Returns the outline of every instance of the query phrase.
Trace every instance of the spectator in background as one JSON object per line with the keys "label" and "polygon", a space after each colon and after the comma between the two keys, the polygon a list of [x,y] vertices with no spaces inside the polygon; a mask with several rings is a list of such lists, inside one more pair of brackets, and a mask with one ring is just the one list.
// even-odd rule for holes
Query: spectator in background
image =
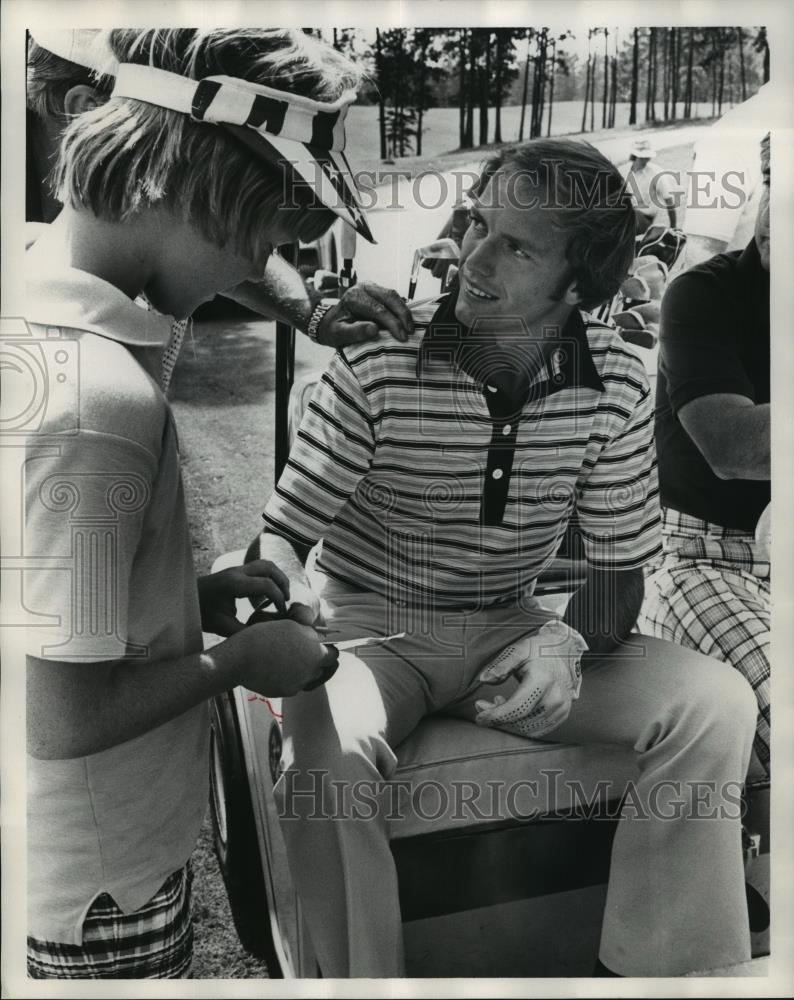
{"label": "spectator in background", "polygon": [[646,597],[639,623],[644,632],[678,642],[731,664],[747,678],[756,695],[760,712],[754,750],[768,774],[770,766],[770,675],[769,652],[770,600],[770,560],[764,537],[756,541],[757,526],[770,501],[770,224],[769,215],[770,143],[768,134],[761,144],[762,189],[753,238],[744,250],[722,253],[685,272],[672,282],[662,301],[655,425],[663,509],[665,549],[662,562],[646,581]]}
{"label": "spectator in background", "polygon": [[657,153],[649,139],[637,139],[632,144],[629,156],[629,162],[620,168],[634,201],[637,221],[637,233],[641,234],[653,224],[663,224],[675,228],[677,224],[676,201],[676,188],[667,172],[652,160]]}

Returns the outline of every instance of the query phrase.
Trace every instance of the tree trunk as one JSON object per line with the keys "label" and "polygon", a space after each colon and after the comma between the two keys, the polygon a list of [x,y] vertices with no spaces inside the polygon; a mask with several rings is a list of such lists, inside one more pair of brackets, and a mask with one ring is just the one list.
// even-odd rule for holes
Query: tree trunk
{"label": "tree trunk", "polygon": [[670,29],[665,27],[662,31],[662,81],[663,103],[663,116],[665,122],[669,120],[669,37]]}
{"label": "tree trunk", "polygon": [[474,106],[476,102],[476,41],[474,28],[469,32],[469,67],[468,90],[468,99],[466,121],[466,147],[469,148],[473,147],[474,141],[474,133],[473,120]]}
{"label": "tree trunk", "polygon": [[674,28],[672,40],[672,69],[671,92],[671,118],[676,121],[677,115],[677,106],[679,98],[680,54],[681,40],[681,28]]}
{"label": "tree trunk", "polygon": [[460,148],[464,148],[465,144],[465,124],[466,102],[466,28],[459,29],[459,131],[459,144]]}
{"label": "tree trunk", "polygon": [[630,101],[629,122],[630,126],[636,124],[637,116],[638,83],[639,67],[639,29],[635,27],[633,30],[633,40],[632,71]]}
{"label": "tree trunk", "polygon": [[744,30],[740,27],[737,28],[739,46],[740,68],[741,92],[741,99],[743,103],[747,99],[746,86],[746,76],[743,46],[744,34]]}
{"label": "tree trunk", "polygon": [[549,105],[547,128],[546,136],[551,136],[551,129],[554,94],[555,73],[556,63],[556,39],[552,39],[551,73],[550,78]]}
{"label": "tree trunk", "polygon": [[527,48],[523,82],[521,111],[518,140],[519,142],[523,141],[525,119],[528,90],[528,85],[530,58],[529,49],[530,51],[530,35],[528,30],[527,39]]}
{"label": "tree trunk", "polygon": [[590,44],[590,32],[588,35],[588,58],[586,66],[586,81],[581,130],[582,132],[586,131],[586,124],[590,86],[591,59]]}
{"label": "tree trunk", "polygon": [[655,121],[656,79],[656,69],[655,65],[656,51],[656,29],[651,26],[649,37],[648,67],[647,76],[646,107],[646,112],[645,121]]}
{"label": "tree trunk", "polygon": [[423,116],[426,96],[425,92],[426,88],[426,70],[427,54],[429,46],[429,35],[424,35],[420,53],[420,63],[418,87],[417,104],[416,155],[421,157],[422,153],[422,142]]}
{"label": "tree trunk", "polygon": [[488,117],[490,81],[490,67],[491,33],[487,30],[484,34],[485,66],[480,68],[480,97],[479,120],[479,146],[487,145],[489,128]]}
{"label": "tree trunk", "polygon": [[396,63],[397,69],[395,83],[395,89],[393,101],[394,108],[395,134],[396,149],[401,157],[405,155],[405,145],[404,122],[402,111],[403,90],[403,57],[405,29],[397,29],[397,42]]}
{"label": "tree trunk", "polygon": [[537,137],[542,134],[542,122],[545,105],[545,92],[546,80],[547,42],[548,28],[543,28],[541,34],[541,44],[538,63],[539,68],[538,89],[538,103],[536,113],[536,118],[534,128],[534,136]]}
{"label": "tree trunk", "polygon": [[689,118],[692,117],[693,90],[693,65],[695,44],[693,28],[688,28],[688,52],[687,73],[685,95],[685,117]]}
{"label": "tree trunk", "polygon": [[495,85],[496,89],[495,96],[495,120],[494,143],[500,143],[503,141],[501,127],[502,87],[502,71],[504,58],[503,47],[503,36],[499,30],[496,34],[496,78]]}
{"label": "tree trunk", "polygon": [[610,129],[615,127],[616,114],[617,92],[618,62],[617,56],[613,56],[611,62],[611,83],[610,106],[610,110],[608,122]]}
{"label": "tree trunk", "polygon": [[385,106],[383,94],[382,65],[382,43],[380,31],[376,28],[376,74],[378,86],[379,122],[380,154],[381,160],[387,160],[387,143],[385,117]]}
{"label": "tree trunk", "polygon": [[[595,102],[596,88],[597,64],[598,59],[597,55],[593,53],[591,73],[590,102],[590,132],[594,131]],[[594,35],[597,29],[593,29]]]}
{"label": "tree trunk", "polygon": [[608,28],[604,27],[604,38],[605,44],[603,65],[604,69],[603,94],[602,119],[602,128],[606,128],[607,122],[608,88],[609,84],[608,49],[608,37],[609,33]]}
{"label": "tree trunk", "polygon": [[719,46],[719,78],[718,101],[718,115],[721,115],[724,92],[725,72],[725,44],[722,29],[717,29],[717,34]]}

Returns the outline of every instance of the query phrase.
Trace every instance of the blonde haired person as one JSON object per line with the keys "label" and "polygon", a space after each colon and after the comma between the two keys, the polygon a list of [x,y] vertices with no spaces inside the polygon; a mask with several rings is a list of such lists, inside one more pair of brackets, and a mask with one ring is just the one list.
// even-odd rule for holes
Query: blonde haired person
{"label": "blonde haired person", "polygon": [[[44,624],[28,629],[28,965],[33,978],[173,978],[189,975],[192,947],[188,861],[204,814],[207,794],[208,698],[241,683],[265,695],[288,695],[325,680],[336,667],[336,652],[323,646],[283,573],[266,561],[195,580],[173,417],[160,385],[162,358],[173,318],[188,316],[202,300],[262,274],[273,247],[284,240],[313,239],[340,217],[370,236],[344,152],[345,115],[359,77],[355,65],[297,30],[112,30],[105,40],[119,68],[110,100],[75,118],[66,131],[57,173],[63,210],[27,253],[29,350],[37,343],[49,367],[51,387],[38,422],[29,421],[26,478],[26,552],[39,567],[25,572],[25,607]],[[244,628],[235,616],[235,598],[269,596],[288,619]],[[229,638],[203,653],[202,629]],[[134,300],[144,293],[154,309],[144,310]]]}

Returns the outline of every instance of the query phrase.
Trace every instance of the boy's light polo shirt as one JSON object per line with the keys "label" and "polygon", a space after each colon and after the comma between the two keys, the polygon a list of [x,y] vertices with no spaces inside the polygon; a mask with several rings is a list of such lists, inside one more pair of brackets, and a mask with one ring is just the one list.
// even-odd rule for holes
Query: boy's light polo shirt
{"label": "boy's light polo shirt", "polygon": [[[139,308],[117,288],[83,271],[52,267],[34,247],[29,251],[27,323],[46,360],[47,394],[41,425],[27,436],[25,478],[26,512],[25,556],[32,568],[24,573],[24,602],[30,613],[50,616],[46,626],[28,629],[28,652],[41,658],[73,662],[76,669],[90,671],[92,662],[128,656],[142,665],[180,658],[202,650],[200,617],[173,415],[158,385],[136,356],[157,376],[162,348],[170,337],[171,319]],[[108,892],[125,913],[142,907],[171,873],[185,864],[195,845],[207,802],[208,714],[204,704],[148,733],[102,752],[76,759],[48,761],[28,757],[28,933],[41,939],[80,944],[84,914],[98,894]]]}

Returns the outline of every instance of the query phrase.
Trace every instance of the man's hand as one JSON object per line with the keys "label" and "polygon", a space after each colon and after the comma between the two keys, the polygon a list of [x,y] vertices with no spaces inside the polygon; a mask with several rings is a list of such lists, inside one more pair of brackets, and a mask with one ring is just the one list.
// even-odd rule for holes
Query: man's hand
{"label": "man's hand", "polygon": [[336,348],[376,338],[384,329],[400,342],[405,342],[411,335],[413,326],[409,309],[396,291],[387,289],[373,283],[362,282],[348,290],[337,305],[328,310],[320,322],[317,332],[317,342],[323,345]]}
{"label": "man's hand", "polygon": [[286,575],[271,561],[259,559],[238,567],[231,568],[199,578],[198,586],[202,625],[202,630],[224,636],[231,636],[245,627],[236,616],[236,599],[248,597],[255,606],[267,597],[283,616],[287,611],[287,603],[290,599],[290,583]]}
{"label": "man's hand", "polygon": [[476,722],[528,737],[540,737],[552,731],[568,718],[573,700],[578,698],[581,685],[580,659],[588,646],[578,633],[561,622],[550,622],[541,627],[538,633],[523,638],[505,649],[479,676],[483,683],[501,683],[514,673],[521,681],[509,699],[498,694],[492,703],[484,699],[476,702]]}
{"label": "man's hand", "polygon": [[292,598],[285,607],[279,607],[275,602],[255,611],[247,621],[248,625],[260,622],[272,622],[285,619],[291,620],[307,626],[325,626],[325,620],[322,614],[320,599],[310,587],[294,580],[290,584]]}
{"label": "man's hand", "polygon": [[212,650],[212,655],[222,664],[232,663],[239,684],[266,697],[287,697],[324,682],[332,676],[338,666],[339,652],[335,647],[321,644],[314,630],[291,620],[280,620],[267,623],[258,623],[245,628]]}

